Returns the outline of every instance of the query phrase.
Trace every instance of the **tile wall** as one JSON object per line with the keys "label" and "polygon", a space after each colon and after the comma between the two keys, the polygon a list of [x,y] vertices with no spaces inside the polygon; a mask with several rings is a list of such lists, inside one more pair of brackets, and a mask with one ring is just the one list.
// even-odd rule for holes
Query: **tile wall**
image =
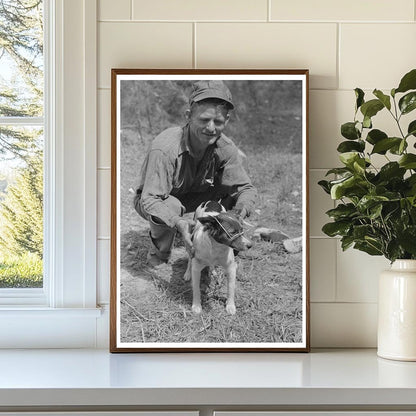
{"label": "tile wall", "polygon": [[[372,347],[376,345],[377,293],[377,277],[380,270],[388,267],[388,262],[378,257],[371,257],[355,251],[341,252],[338,240],[326,238],[320,229],[326,220],[324,213],[334,205],[323,193],[316,183],[324,177],[325,170],[337,164],[336,142],[339,138],[339,125],[353,117],[354,89],[357,85],[370,93],[375,88],[388,90],[397,85],[401,75],[416,66],[416,43],[415,0],[314,0],[212,0],[208,2],[200,0],[98,0],[98,123],[99,137],[98,144],[98,297],[101,304],[109,304],[110,191],[110,71],[112,67],[153,68],[310,68],[310,206],[311,218],[310,237],[311,259],[311,331],[313,347]],[[377,122],[388,128],[390,119],[381,117]]]}

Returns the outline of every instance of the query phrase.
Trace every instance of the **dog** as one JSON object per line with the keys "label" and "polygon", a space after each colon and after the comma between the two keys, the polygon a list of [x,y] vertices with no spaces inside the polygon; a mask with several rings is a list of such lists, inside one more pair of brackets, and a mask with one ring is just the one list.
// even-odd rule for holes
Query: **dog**
{"label": "dog", "polygon": [[225,271],[228,281],[228,292],[226,304],[226,311],[233,316],[236,312],[235,301],[235,293],[237,265],[235,258],[234,251],[243,251],[252,247],[252,242],[244,236],[243,231],[242,219],[231,211],[227,212],[223,206],[218,202],[214,201],[209,201],[200,205],[196,210],[194,219],[196,223],[192,236],[194,250],[194,254],[189,256],[187,269],[184,276],[185,280],[192,280],[192,288],[193,294],[192,311],[198,314],[202,312],[200,290],[200,283],[201,271],[206,267],[221,265]]}

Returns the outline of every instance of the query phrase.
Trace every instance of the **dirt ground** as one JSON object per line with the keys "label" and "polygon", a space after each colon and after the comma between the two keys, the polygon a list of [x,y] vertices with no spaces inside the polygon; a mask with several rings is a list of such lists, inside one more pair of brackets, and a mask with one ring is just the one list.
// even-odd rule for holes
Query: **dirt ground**
{"label": "dirt ground", "polygon": [[[262,241],[255,242],[254,247],[238,256],[236,300],[237,314],[232,317],[225,312],[226,284],[223,272],[219,267],[202,277],[201,285],[203,313],[197,316],[191,312],[192,296],[191,283],[182,279],[187,266],[187,256],[181,241],[177,237],[170,262],[156,270],[146,265],[146,255],[149,247],[148,224],[133,209],[133,178],[130,174],[132,167],[124,166],[132,183],[122,181],[121,191],[122,199],[121,209],[122,217],[121,228],[121,283],[120,287],[121,303],[121,341],[126,342],[209,342],[233,343],[254,342],[270,343],[279,342],[301,342],[302,334],[302,253],[290,254],[285,251],[282,244]],[[299,186],[279,179],[280,171],[299,169],[299,156],[281,155],[265,149],[256,156],[261,160],[268,158],[268,163],[261,165],[253,154],[250,159],[253,166],[247,165],[254,178],[265,178],[262,169],[266,169],[269,177],[259,188],[259,199],[255,214],[247,220],[254,226],[245,230],[249,238],[257,226],[265,226],[279,229],[292,237],[301,236],[301,218]],[[289,194],[277,204],[276,192]],[[276,169],[270,164],[276,164],[280,166]],[[290,166],[280,167],[283,162]],[[128,146],[123,150],[129,153]]]}
{"label": "dirt ground", "polygon": [[133,231],[123,237],[121,272],[121,340],[125,342],[300,342],[302,310],[302,286],[300,265],[301,261],[301,253],[293,254],[286,253],[281,245],[263,242],[257,243],[257,247],[239,256],[239,270],[237,275],[236,316],[230,316],[225,312],[226,290],[226,282],[221,268],[216,268],[208,274],[204,273],[201,285],[203,311],[201,315],[196,315],[191,312],[192,295],[191,283],[182,280],[187,266],[187,255],[180,241],[173,251],[171,261],[156,270],[146,266],[145,261],[148,246],[147,229],[141,231]]}

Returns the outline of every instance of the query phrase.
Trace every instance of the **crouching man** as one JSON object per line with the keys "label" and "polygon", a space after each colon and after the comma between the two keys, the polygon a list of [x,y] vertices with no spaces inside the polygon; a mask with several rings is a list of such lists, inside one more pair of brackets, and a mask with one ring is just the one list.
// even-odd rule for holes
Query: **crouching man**
{"label": "crouching man", "polygon": [[155,138],[143,164],[140,181],[134,201],[136,211],[149,222],[151,246],[147,256],[148,263],[154,267],[169,260],[176,231],[181,232],[187,251],[192,253],[192,245],[190,229],[190,223],[182,217],[185,213],[192,212],[203,202],[210,200],[220,201],[227,210],[233,209],[243,218],[249,216],[253,210],[257,194],[243,166],[240,153],[236,146],[223,132],[230,118],[230,112],[234,107],[230,91],[223,81],[195,81],[189,100],[189,108],[185,111],[186,122],[185,126],[168,128]]}

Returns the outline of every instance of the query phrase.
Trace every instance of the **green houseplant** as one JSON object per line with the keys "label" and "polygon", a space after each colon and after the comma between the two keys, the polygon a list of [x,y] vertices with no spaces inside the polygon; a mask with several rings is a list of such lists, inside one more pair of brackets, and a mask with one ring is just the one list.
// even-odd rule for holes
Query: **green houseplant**
{"label": "green houseplant", "polygon": [[[390,96],[377,89],[373,91],[374,97],[366,102],[364,92],[359,87],[355,89],[356,99],[354,120],[343,124],[341,128],[341,134],[346,140],[340,143],[337,149],[342,167],[331,169],[326,174],[336,174],[335,180],[323,180],[318,183],[333,199],[339,201],[336,208],[329,210],[326,214],[334,220],[324,225],[323,232],[331,237],[340,236],[343,251],[352,246],[371,255],[382,255],[392,262],[398,259],[416,259],[416,158],[414,140],[416,136],[416,120],[411,121],[402,126],[402,118],[416,109],[416,68],[402,78],[398,87],[391,90]],[[373,127],[372,118],[381,111],[388,111],[395,122],[397,128],[395,132],[385,132]],[[382,155],[385,159],[385,165],[376,167],[374,160],[375,155]]]}
{"label": "green houseplant", "polygon": [[[370,254],[383,256],[391,261],[391,269],[380,273],[379,284],[378,355],[384,358],[399,360],[416,361],[416,172],[416,121],[411,114],[416,108],[416,68],[403,76],[397,88],[393,88],[388,95],[376,88],[373,92],[374,97],[366,101],[364,91],[359,88],[355,89],[356,98],[354,119],[341,125],[341,134],[345,140],[340,143],[337,149],[342,166],[329,170],[326,175],[335,175],[335,180],[320,180],[319,184],[338,204],[326,214],[333,220],[322,227],[324,233],[331,237],[340,236],[343,251],[351,247]],[[373,117],[382,111],[387,111],[394,120],[395,131],[387,133],[373,126]],[[380,158],[386,162],[380,164]]]}

